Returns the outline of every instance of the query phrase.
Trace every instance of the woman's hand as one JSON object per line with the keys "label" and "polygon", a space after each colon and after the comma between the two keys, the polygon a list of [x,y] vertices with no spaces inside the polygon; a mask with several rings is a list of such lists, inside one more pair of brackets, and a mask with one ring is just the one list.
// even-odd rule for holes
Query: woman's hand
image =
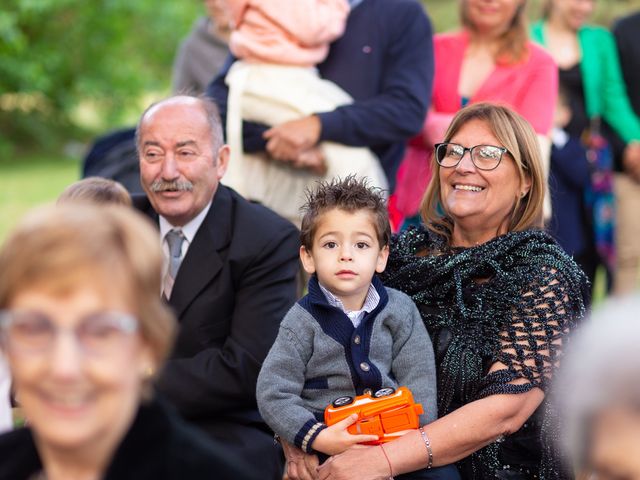
{"label": "woman's hand", "polygon": [[282,441],[282,446],[286,460],[286,473],[290,480],[313,480],[317,479],[317,469],[319,462],[318,457],[312,454],[308,454],[288,442]]}
{"label": "woman's hand", "polygon": [[386,460],[380,446],[368,446],[356,445],[343,453],[329,458],[323,465],[318,468],[318,479],[322,480],[326,479],[337,480],[350,480],[357,477],[360,480],[386,480],[390,478],[389,465]]}

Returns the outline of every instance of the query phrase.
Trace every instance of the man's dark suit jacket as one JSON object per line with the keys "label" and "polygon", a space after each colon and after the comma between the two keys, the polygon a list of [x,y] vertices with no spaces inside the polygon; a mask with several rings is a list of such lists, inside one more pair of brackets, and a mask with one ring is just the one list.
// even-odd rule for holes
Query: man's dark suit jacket
{"label": "man's dark suit jacket", "polygon": [[[281,474],[281,458],[269,431],[258,414],[255,391],[257,378],[262,363],[276,337],[280,322],[296,299],[296,275],[298,271],[299,238],[297,229],[290,223],[263,206],[251,203],[229,188],[219,184],[208,214],[196,234],[179,269],[169,302],[179,321],[179,330],[174,350],[158,383],[158,391],[174,404],[185,419],[202,428],[214,437],[237,447],[263,479],[276,478]],[[158,217],[146,197],[134,197],[134,205],[157,222]]]}

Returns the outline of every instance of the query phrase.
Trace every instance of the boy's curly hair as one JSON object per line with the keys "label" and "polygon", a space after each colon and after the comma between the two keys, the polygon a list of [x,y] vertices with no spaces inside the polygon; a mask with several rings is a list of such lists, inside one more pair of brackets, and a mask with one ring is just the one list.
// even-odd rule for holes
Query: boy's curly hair
{"label": "boy's curly hair", "polygon": [[366,210],[372,213],[375,231],[381,248],[389,244],[391,235],[391,231],[386,203],[386,197],[383,190],[376,187],[370,187],[366,178],[358,178],[352,174],[344,178],[338,178],[325,182],[318,182],[318,187],[314,190],[306,190],[306,203],[300,208],[303,214],[300,237],[301,243],[306,249],[311,250],[319,219],[322,214],[333,209],[337,209],[352,213],[359,210]]}

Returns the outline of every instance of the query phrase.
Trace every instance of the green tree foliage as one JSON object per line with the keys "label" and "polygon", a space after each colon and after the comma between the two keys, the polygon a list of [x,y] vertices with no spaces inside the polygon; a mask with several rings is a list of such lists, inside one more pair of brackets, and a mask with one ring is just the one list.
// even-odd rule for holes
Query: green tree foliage
{"label": "green tree foliage", "polygon": [[203,13],[201,2],[181,0],[167,1],[145,0],[2,0],[0,7],[0,143],[11,144],[45,140],[56,130],[73,126],[72,113],[83,102],[89,101],[98,108],[106,123],[117,121],[121,112],[145,91],[167,90],[170,82],[170,67],[177,45],[196,17]]}

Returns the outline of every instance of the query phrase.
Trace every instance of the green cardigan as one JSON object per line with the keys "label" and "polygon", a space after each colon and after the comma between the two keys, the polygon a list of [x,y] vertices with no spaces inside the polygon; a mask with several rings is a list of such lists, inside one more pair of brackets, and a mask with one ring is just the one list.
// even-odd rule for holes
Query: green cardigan
{"label": "green cardigan", "polygon": [[[596,26],[584,26],[578,32],[579,43],[582,51],[581,71],[585,95],[585,106],[587,114],[590,118],[600,117],[607,121],[621,138],[628,142],[632,140],[640,140],[640,119],[635,114],[630,104],[621,72],[618,55],[614,38],[606,29]],[[531,33],[532,40],[546,47],[546,24],[542,20],[532,24]]]}

